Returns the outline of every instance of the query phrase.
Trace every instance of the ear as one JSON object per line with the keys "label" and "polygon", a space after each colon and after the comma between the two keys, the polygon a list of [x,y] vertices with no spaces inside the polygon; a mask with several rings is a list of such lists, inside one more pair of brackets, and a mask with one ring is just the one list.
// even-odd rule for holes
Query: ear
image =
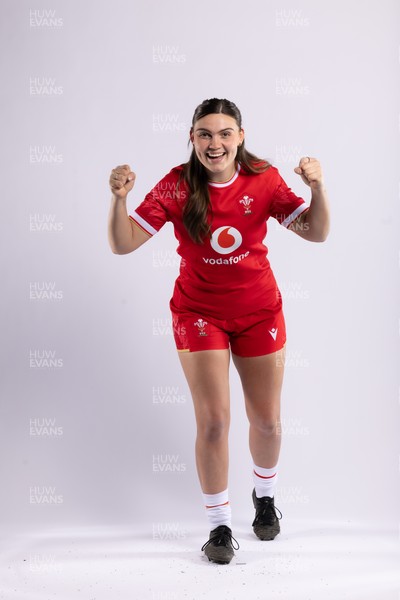
{"label": "ear", "polygon": [[241,128],[239,134],[239,145],[242,145],[243,141],[244,141],[245,133],[243,128]]}
{"label": "ear", "polygon": [[194,142],[193,127],[192,129],[191,127],[189,136],[190,138],[190,140],[193,144]]}

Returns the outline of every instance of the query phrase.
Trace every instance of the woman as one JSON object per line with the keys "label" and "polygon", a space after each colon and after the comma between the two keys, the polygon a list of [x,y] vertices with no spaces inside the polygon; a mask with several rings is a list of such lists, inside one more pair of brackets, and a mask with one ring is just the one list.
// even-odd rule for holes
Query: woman
{"label": "woman", "polygon": [[197,426],[196,451],[197,470],[211,530],[209,539],[202,547],[209,560],[222,564],[229,563],[239,546],[232,535],[228,485],[228,435],[230,416],[228,369],[231,355],[241,380],[250,427],[249,442],[252,457],[254,486],[252,497],[256,513],[252,526],[260,540],[272,540],[281,531],[274,501],[280,446],[280,403],[286,338],[281,296],[267,258],[267,249],[263,242],[267,230],[266,221],[271,216],[306,240],[320,242],[326,239],[329,228],[329,211],[320,164],[315,158],[305,157],[294,170],[312,190],[310,207],[287,187],[276,168],[247,151],[240,113],[235,104],[227,100],[214,98],[201,103],[195,110],[189,136],[193,147],[189,162],[172,169],[152,190],[132,215],[127,214],[126,198],[135,183],[135,175],[126,164],[111,170],[110,185],[113,194],[109,218],[109,243],[114,254],[125,254],[135,250],[154,235],[168,220],[173,223],[179,244],[177,251],[182,258],[170,305],[177,351],[192,395]]}

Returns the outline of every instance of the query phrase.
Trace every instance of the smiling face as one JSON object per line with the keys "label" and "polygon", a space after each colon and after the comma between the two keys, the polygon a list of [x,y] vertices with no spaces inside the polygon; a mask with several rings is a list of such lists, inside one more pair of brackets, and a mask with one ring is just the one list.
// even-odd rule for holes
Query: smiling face
{"label": "smiling face", "polygon": [[217,182],[222,182],[227,181],[234,175],[236,168],[235,160],[238,146],[243,142],[244,136],[244,131],[238,127],[236,120],[232,117],[221,113],[205,115],[196,121],[190,135],[196,155],[199,160],[207,170],[210,181]]}

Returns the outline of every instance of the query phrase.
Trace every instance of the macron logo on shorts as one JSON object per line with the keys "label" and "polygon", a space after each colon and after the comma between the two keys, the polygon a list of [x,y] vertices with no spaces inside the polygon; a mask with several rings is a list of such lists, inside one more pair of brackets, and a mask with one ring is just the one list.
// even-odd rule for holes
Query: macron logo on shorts
{"label": "macron logo on shorts", "polygon": [[268,331],[273,339],[274,339],[275,342],[276,340],[277,335],[278,331],[278,328],[271,328],[273,329],[269,330]]}

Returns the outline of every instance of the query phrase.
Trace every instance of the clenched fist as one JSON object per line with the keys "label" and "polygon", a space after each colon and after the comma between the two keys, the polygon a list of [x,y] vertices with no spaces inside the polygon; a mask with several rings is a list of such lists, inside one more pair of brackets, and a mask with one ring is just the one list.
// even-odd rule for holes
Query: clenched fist
{"label": "clenched fist", "polygon": [[306,157],[302,157],[299,162],[299,166],[294,169],[295,173],[299,174],[304,182],[312,188],[315,187],[319,187],[323,185],[323,178],[321,166],[318,160],[314,158]]}
{"label": "clenched fist", "polygon": [[111,190],[115,197],[121,198],[125,198],[132,189],[134,185],[136,177],[135,173],[133,173],[128,165],[121,165],[113,169],[110,176],[109,182]]}

